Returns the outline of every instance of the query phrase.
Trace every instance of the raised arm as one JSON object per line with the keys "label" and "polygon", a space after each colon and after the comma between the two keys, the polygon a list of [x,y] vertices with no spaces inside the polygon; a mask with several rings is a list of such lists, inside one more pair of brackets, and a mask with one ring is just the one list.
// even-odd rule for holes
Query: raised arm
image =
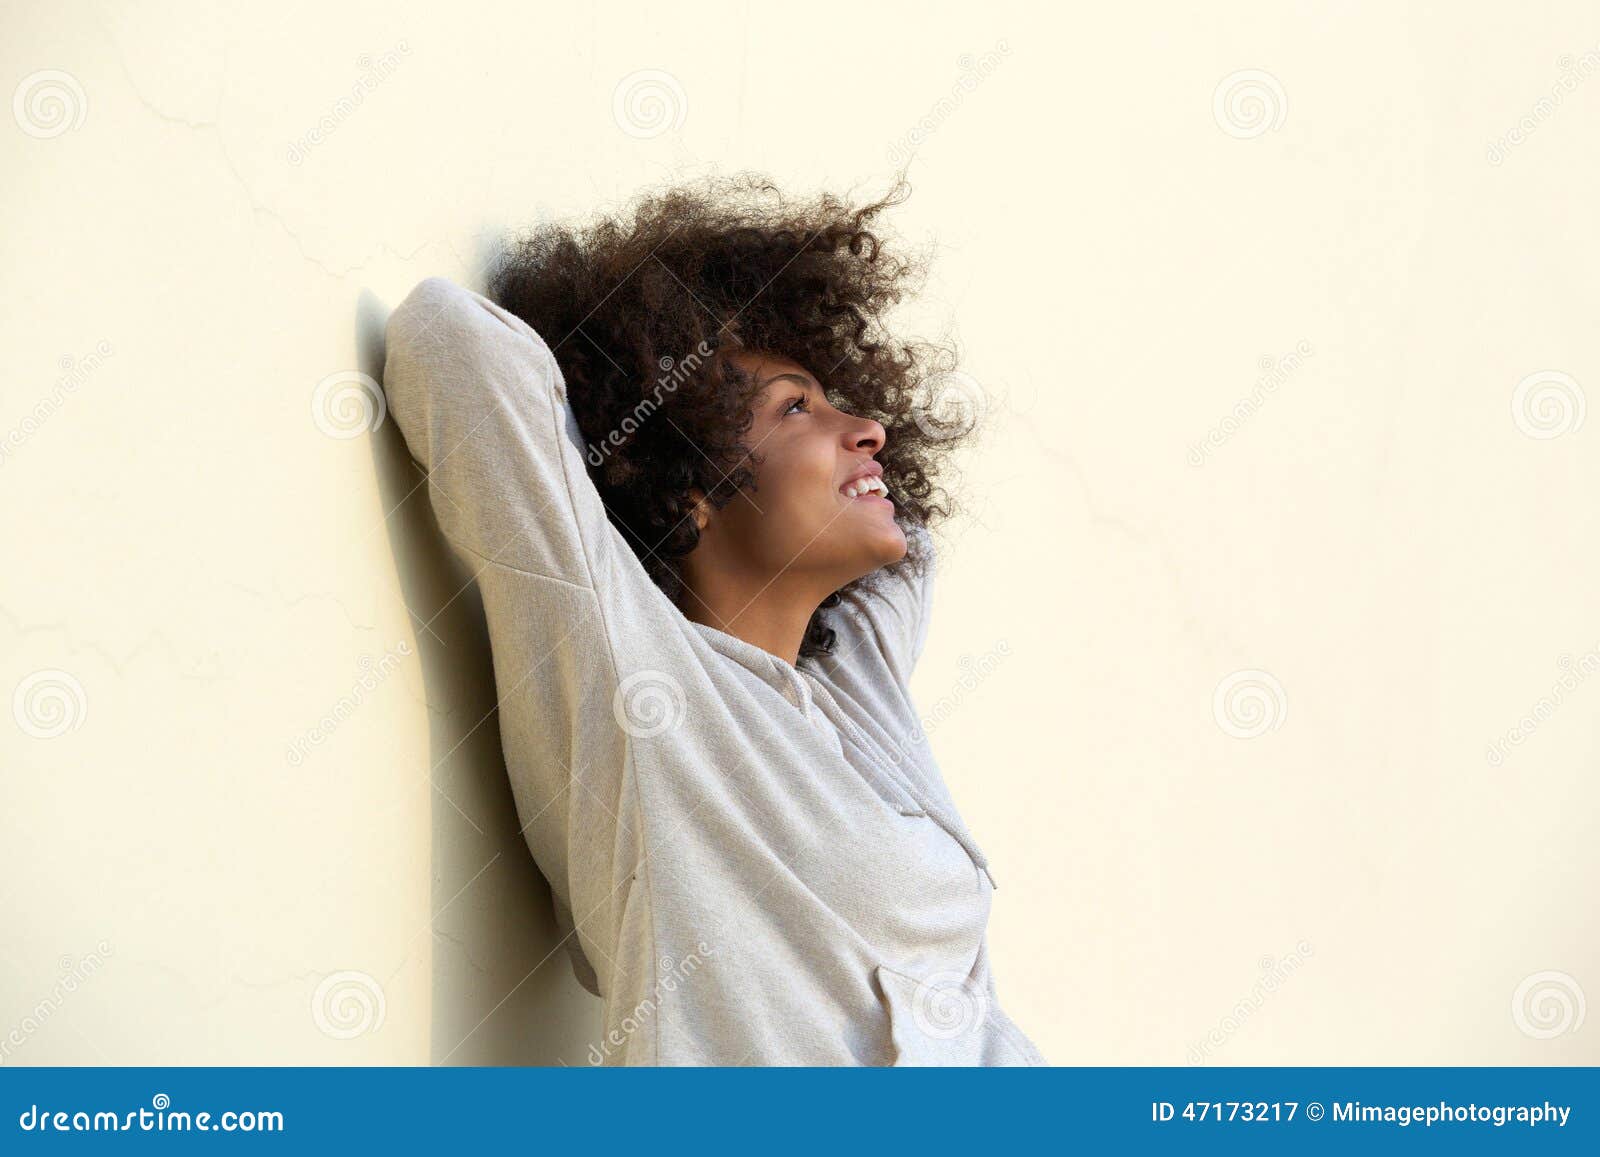
{"label": "raised arm", "polygon": [[404,434],[413,457],[428,471],[431,498],[443,533],[464,553],[526,573],[592,588],[596,552],[610,548],[605,510],[584,468],[581,438],[555,358],[542,338],[522,320],[478,294],[439,276],[422,280],[390,315],[384,384],[390,411]]}
{"label": "raised arm", "polygon": [[921,548],[921,569],[910,562],[881,570],[842,596],[833,621],[839,636],[828,664],[865,666],[880,665],[903,686],[908,683],[926,640],[931,612],[933,582],[936,570],[936,556],[929,531],[919,525],[906,528],[909,555]]}
{"label": "raised arm", "polygon": [[[607,870],[617,846],[613,808],[628,755],[628,738],[612,712],[620,665],[632,663],[627,636],[615,623],[656,624],[665,600],[613,525],[583,465],[582,440],[553,354],[531,326],[478,294],[437,276],[421,282],[393,312],[388,323],[385,386],[390,411],[427,476],[430,499],[443,532],[474,568],[485,610],[495,674],[499,732],[524,837],[554,893],[556,921],[580,982],[597,994],[616,954],[616,909],[626,892]],[[635,629],[631,637],[659,640],[666,632]]]}

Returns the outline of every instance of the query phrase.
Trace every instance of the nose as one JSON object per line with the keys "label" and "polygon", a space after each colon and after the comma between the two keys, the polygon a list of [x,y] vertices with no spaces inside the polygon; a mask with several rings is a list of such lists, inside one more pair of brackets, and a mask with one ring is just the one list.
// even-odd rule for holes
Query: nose
{"label": "nose", "polygon": [[853,451],[866,451],[869,456],[880,452],[886,441],[886,432],[880,423],[871,418],[861,419],[852,417],[844,437],[845,447]]}

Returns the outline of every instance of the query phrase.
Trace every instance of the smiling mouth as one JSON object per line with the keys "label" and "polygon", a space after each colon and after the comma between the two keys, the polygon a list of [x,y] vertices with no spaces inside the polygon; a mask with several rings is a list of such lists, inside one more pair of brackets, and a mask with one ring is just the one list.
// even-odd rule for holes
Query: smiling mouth
{"label": "smiling mouth", "polygon": [[867,475],[840,488],[840,494],[848,500],[875,500],[892,506],[887,489],[878,475]]}

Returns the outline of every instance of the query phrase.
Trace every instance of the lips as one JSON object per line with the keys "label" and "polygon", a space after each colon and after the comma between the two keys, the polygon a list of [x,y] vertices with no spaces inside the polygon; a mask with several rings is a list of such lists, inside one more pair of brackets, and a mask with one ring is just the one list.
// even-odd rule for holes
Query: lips
{"label": "lips", "polygon": [[847,499],[875,497],[888,502],[888,492],[881,479],[883,469],[881,464],[872,460],[866,460],[852,475],[846,482],[839,487],[839,493]]}
{"label": "lips", "polygon": [[874,473],[865,475],[851,481],[840,488],[840,492],[846,499],[867,498],[876,498],[887,502],[888,492],[879,475]]}

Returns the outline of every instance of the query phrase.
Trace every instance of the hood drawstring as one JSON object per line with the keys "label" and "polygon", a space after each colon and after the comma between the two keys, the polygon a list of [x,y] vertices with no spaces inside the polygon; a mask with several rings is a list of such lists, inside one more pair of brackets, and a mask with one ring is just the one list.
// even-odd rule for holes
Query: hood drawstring
{"label": "hood drawstring", "polygon": [[831,721],[851,738],[854,746],[905,790],[931,818],[949,833],[964,849],[977,867],[987,875],[992,889],[999,890],[986,857],[959,819],[920,791],[914,778],[905,774],[893,762],[882,755],[880,746],[863,732],[839,706],[827,688],[813,678],[811,682],[811,698]]}
{"label": "hood drawstring", "polygon": [[822,682],[814,676],[807,678],[796,668],[752,644],[706,624],[691,622],[692,626],[713,649],[758,675],[781,692],[802,715],[809,716],[811,706],[816,705],[842,736],[847,737],[859,752],[894,783],[932,819],[958,842],[976,866],[986,874],[992,889],[999,890],[985,856],[959,818],[921,791],[916,782],[883,754],[880,746],[860,729],[838,704]]}

